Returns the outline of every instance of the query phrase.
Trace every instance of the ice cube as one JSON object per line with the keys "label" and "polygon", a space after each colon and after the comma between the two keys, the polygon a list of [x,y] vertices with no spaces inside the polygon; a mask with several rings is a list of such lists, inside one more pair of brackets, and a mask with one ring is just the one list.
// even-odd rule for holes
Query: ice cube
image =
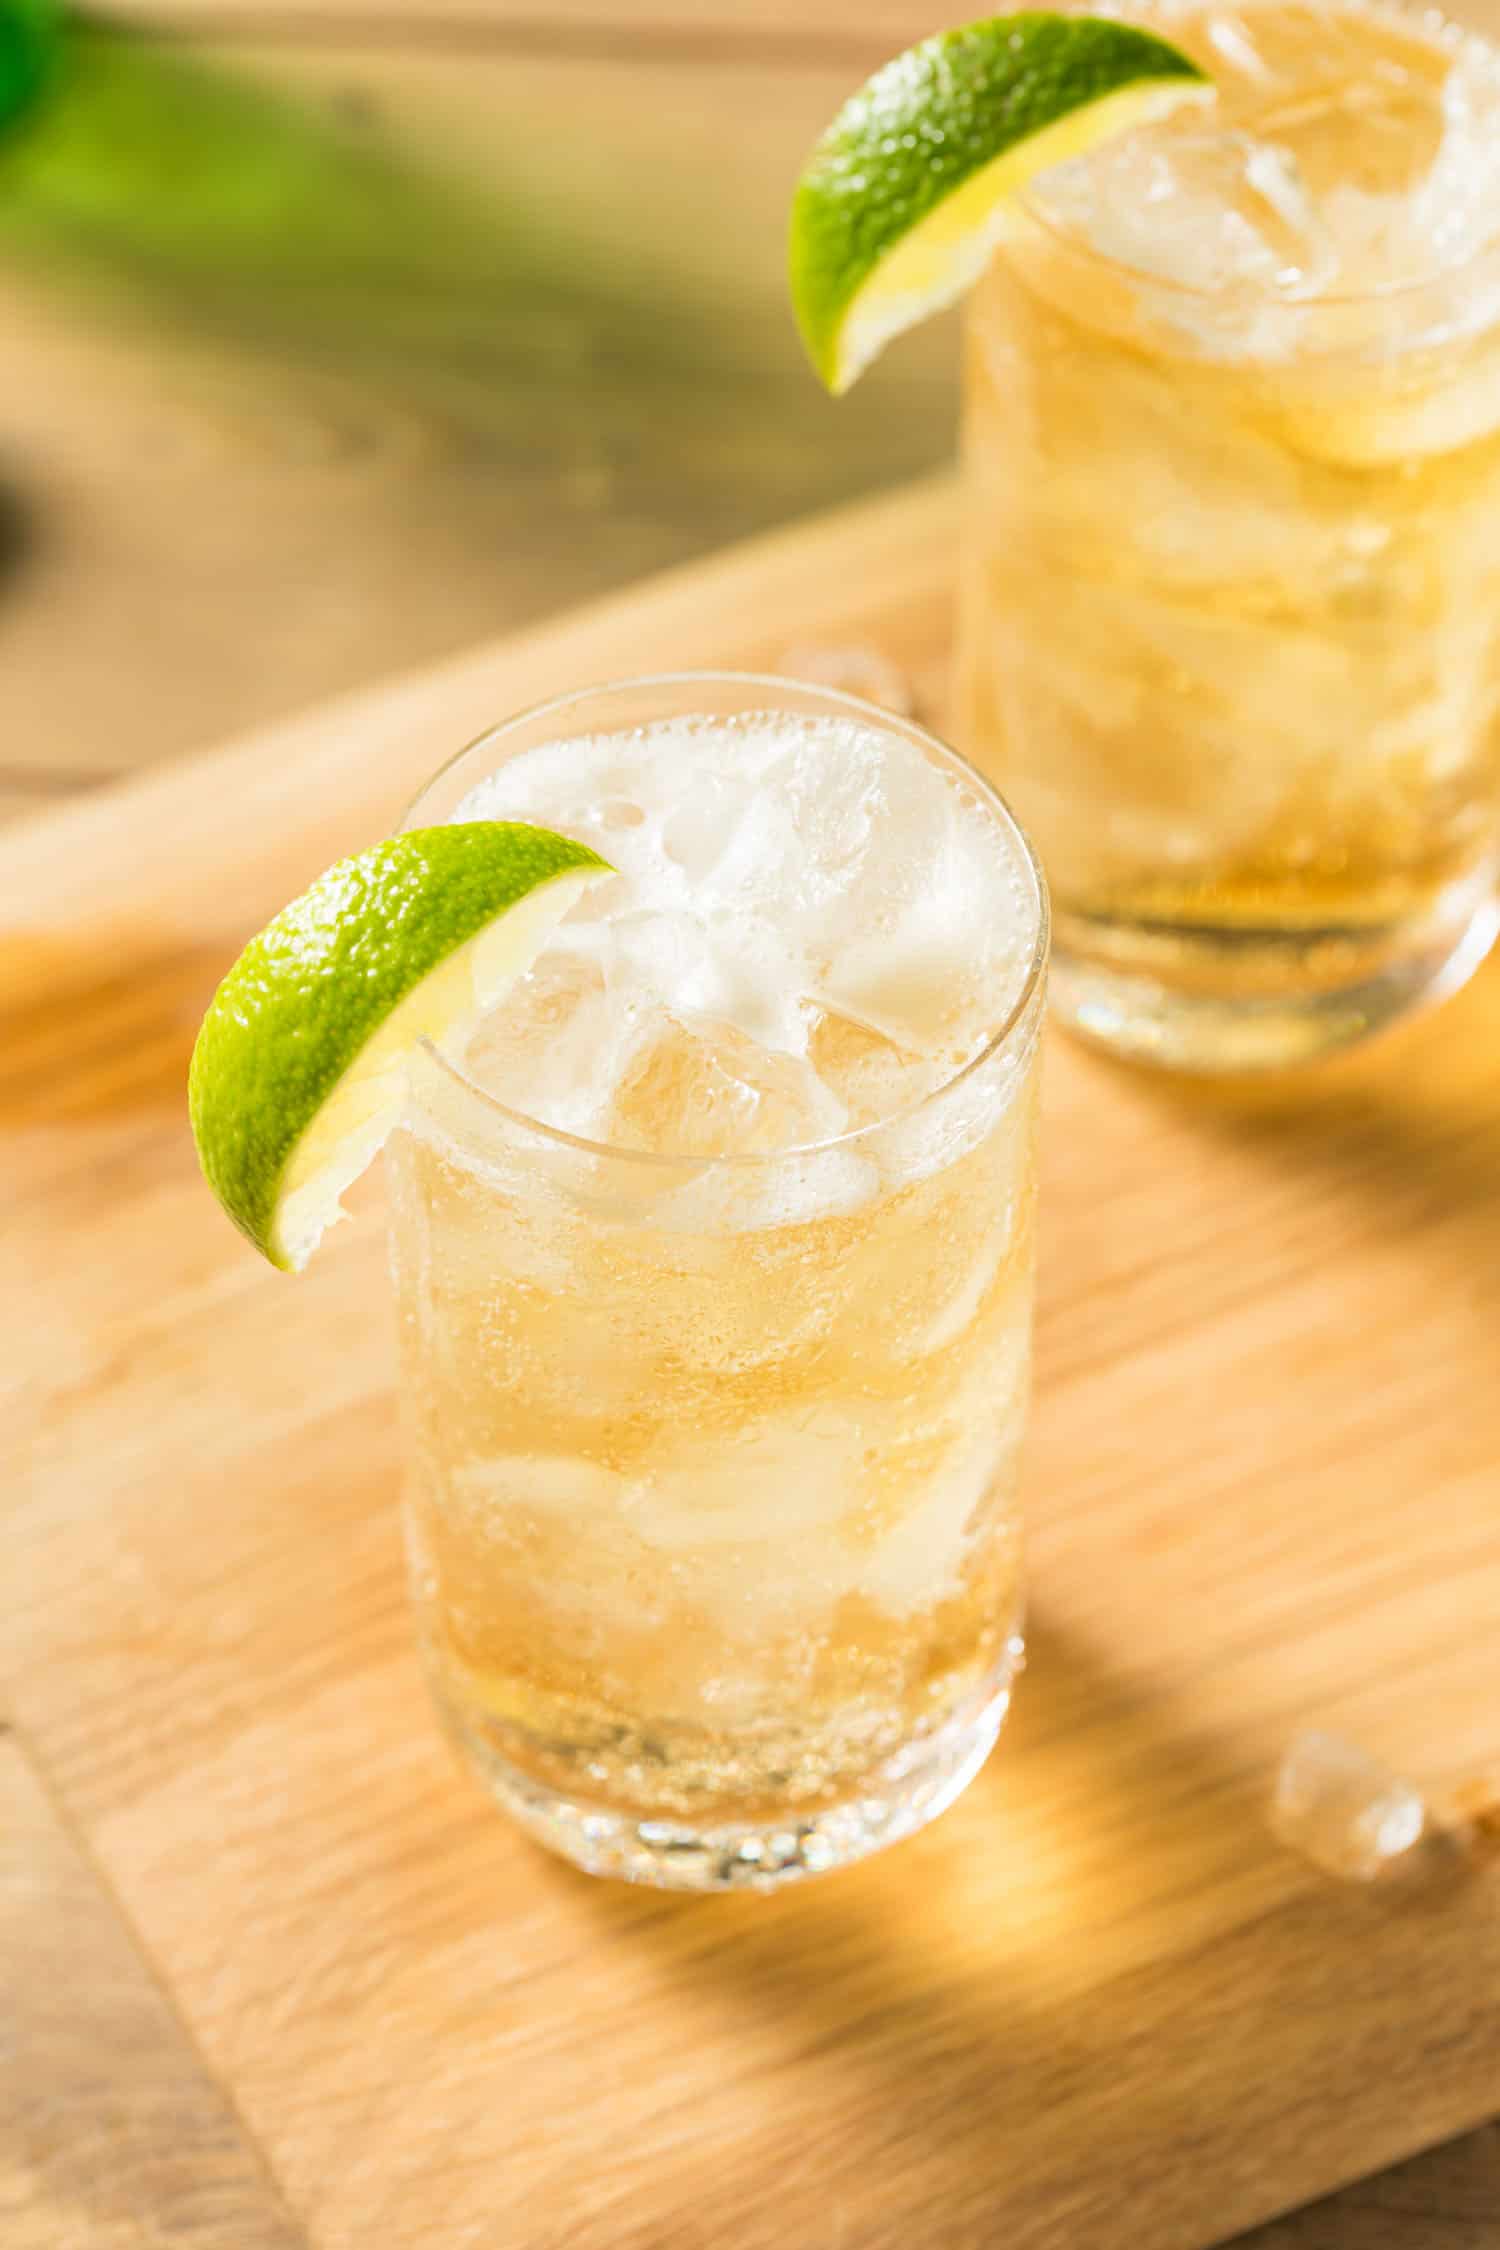
{"label": "ice cube", "polygon": [[815,1016],[807,1056],[819,1079],[843,1104],[851,1130],[881,1121],[918,1098],[943,1071],[941,1064],[935,1073],[930,1060],[910,1053],[873,1026],[825,1007]]}
{"label": "ice cube", "polygon": [[840,1133],[845,1111],[804,1060],[761,1047],[728,1022],[682,1018],[660,1011],[615,1090],[608,1120],[609,1138],[619,1145],[698,1158],[771,1152],[816,1144]]}
{"label": "ice cube", "polygon": [[992,1217],[988,1232],[950,1295],[935,1309],[926,1325],[912,1339],[911,1348],[915,1357],[945,1352],[958,1343],[984,1306],[1011,1253],[1015,1214],[1013,1206]]}
{"label": "ice cube", "polygon": [[[894,927],[905,908],[918,901],[937,909],[950,927],[960,929],[966,903],[953,886],[966,878],[972,858],[972,802],[960,787],[935,787],[932,764],[920,749],[896,737],[886,737],[866,769],[868,827],[855,870],[857,881],[840,901],[827,927],[840,938],[867,927]],[[995,837],[992,824],[985,823],[984,838],[993,865]]]}
{"label": "ice cube", "polygon": [[645,1459],[631,1486],[628,1505],[634,1527],[653,1547],[676,1552],[730,1544],[746,1548],[774,1546],[778,1569],[785,1570],[786,1541],[803,1539],[820,1526],[833,1526],[857,1508],[870,1476],[880,1426],[857,1400],[846,1406],[827,1401],[798,1411],[766,1415],[729,1434],[714,1431],[709,1439],[694,1440],[677,1429],[664,1438],[658,1454]]}
{"label": "ice cube", "polygon": [[689,1233],[722,1232],[750,1233],[848,1219],[871,1201],[883,1185],[880,1166],[856,1146],[834,1146],[786,1156],[765,1166],[714,1168],[659,1201],[652,1213],[660,1226]]}
{"label": "ice cube", "polygon": [[1009,870],[991,853],[987,861],[966,849],[962,831],[956,827],[940,850],[922,865],[920,880],[904,890],[893,879],[883,888],[881,911],[835,935],[815,992],[823,1007],[876,1033],[911,1060],[912,1076],[903,1107],[940,1082],[926,1065],[942,1061],[950,1073],[963,1066],[1005,1019],[1019,994],[1026,958],[1003,941],[1009,916]]}
{"label": "ice cube", "polygon": [[1442,90],[1442,136],[1428,175],[1412,202],[1412,232],[1426,251],[1426,263],[1418,270],[1429,272],[1470,258],[1500,233],[1500,57],[1473,44],[1457,57]]}
{"label": "ice cube", "polygon": [[[891,1049],[918,1057],[953,1052],[955,1065],[964,1058],[955,1051],[966,1043],[961,1023],[969,993],[970,966],[939,902],[928,911],[914,907],[895,930],[875,931],[840,947],[822,981],[819,995],[835,1013],[863,1024],[883,1039]],[[906,1099],[911,1100],[920,1089],[913,1087]]]}
{"label": "ice cube", "polygon": [[719,960],[701,919],[694,914],[648,911],[618,914],[612,920],[600,951],[604,981],[612,997],[623,1006],[643,1004],[659,1006],[677,1014],[720,1012],[725,995]]}
{"label": "ice cube", "polygon": [[1236,74],[1252,83],[1262,85],[1273,82],[1275,75],[1270,62],[1257,43],[1254,27],[1241,16],[1233,14],[1216,14],[1207,23],[1204,35],[1228,74]]}
{"label": "ice cube", "polygon": [[[938,1055],[960,1063],[1008,1009],[995,941],[1012,921],[1005,889],[1017,870],[997,851],[993,817],[963,785],[934,788],[931,765],[916,747],[892,740],[869,773],[873,826],[859,851],[856,878],[820,921],[826,953],[814,990],[823,1006],[879,1035],[915,1059]],[[917,1098],[925,1087],[914,1082],[906,1099]]]}
{"label": "ice cube", "polygon": [[873,1427],[867,1403],[857,1400],[762,1417],[737,1431],[694,1442],[679,1431],[638,1465],[626,1495],[626,1517],[636,1541],[668,1572],[687,1565],[695,1605],[713,1612],[728,1641],[754,1643],[802,1618],[824,1622],[830,1605],[856,1586],[858,1565],[841,1536],[842,1521],[861,1507],[870,1486],[870,1460],[898,1433]]}
{"label": "ice cube", "polygon": [[477,1457],[453,1470],[447,1503],[452,1522],[484,1545],[488,1567],[507,1570],[514,1587],[528,1589],[527,1604],[596,1644],[612,1630],[635,1634],[666,1625],[675,1593],[667,1576],[650,1568],[632,1521],[630,1481],[611,1468],[586,1457],[552,1454]]}
{"label": "ice cube", "polygon": [[1279,1839],[1328,1874],[1347,1880],[1369,1881],[1418,1842],[1427,1820],[1423,1798],[1416,1789],[1354,1743],[1319,1729],[1298,1734],[1287,1750],[1276,1780],[1270,1823]]}
{"label": "ice cube", "polygon": [[452,1496],[475,1518],[499,1532],[509,1515],[562,1515],[593,1531],[607,1518],[620,1513],[627,1484],[616,1471],[581,1457],[543,1454],[522,1454],[471,1460],[452,1471]]}
{"label": "ice cube", "polygon": [[1014,1436],[987,1416],[975,1423],[910,1441],[908,1460],[898,1445],[884,1458],[885,1479],[902,1503],[858,1562],[860,1591],[885,1610],[897,1616],[929,1606],[959,1588],[967,1549],[990,1496],[1009,1493],[1015,1482],[1017,1450]]}
{"label": "ice cube", "polygon": [[[881,784],[888,740],[855,723],[837,722],[793,738],[766,780],[786,818],[792,842],[786,866],[770,875],[775,905],[811,936],[835,905],[863,887],[867,852],[886,805]],[[829,757],[831,737],[838,755]],[[767,870],[759,870],[759,881],[765,883]]]}
{"label": "ice cube", "polygon": [[616,911],[596,948],[612,1004],[619,1010],[664,1008],[676,1015],[725,1022],[766,1048],[798,1055],[806,1050],[808,1010],[800,994],[803,960],[794,940],[757,912],[704,904],[698,912]]}
{"label": "ice cube", "polygon": [[[1321,7],[1277,6],[1214,16],[1189,29],[1219,89],[1214,109],[1162,120],[1044,176],[1034,192],[1042,211],[1133,271],[1199,290],[1245,289],[1285,301],[1382,289],[1430,279],[1466,260],[1500,233],[1500,59],[1483,42],[1443,30],[1430,19]],[[1194,327],[1192,309],[1158,306],[1170,318]],[[1289,334],[1280,323],[1257,332],[1257,342]]]}
{"label": "ice cube", "polygon": [[1255,6],[1205,19],[1202,34],[1224,106],[1239,120],[1248,113],[1316,122],[1329,106],[1394,100],[1441,74],[1441,54],[1414,13],[1408,26],[1391,10],[1379,17],[1358,7],[1329,7],[1324,0],[1280,0],[1276,6]]}
{"label": "ice cube", "polygon": [[1091,157],[1076,159],[1045,174],[1035,194],[1044,215],[1087,241],[1099,254],[1140,274],[1204,292],[1244,287],[1295,299],[1315,292],[1333,276],[1333,253],[1326,229],[1303,184],[1295,156],[1289,150],[1239,131],[1202,125],[1183,129],[1149,128],[1107,144]]}
{"label": "ice cube", "polygon": [[513,984],[500,1003],[482,1019],[468,1045],[463,1064],[476,1083],[511,1108],[564,1131],[595,1138],[602,1120],[611,1082],[628,1064],[635,1036],[635,1025],[612,1008],[598,957],[580,944],[555,945]]}
{"label": "ice cube", "polygon": [[[729,815],[718,825],[705,820],[689,841],[688,818],[700,818],[696,792],[671,815],[669,831],[694,903],[698,908],[770,904],[784,884],[786,901],[794,910],[801,902],[801,854],[790,809],[773,795],[753,791],[742,785],[727,787]],[[721,777],[708,776],[709,792],[703,810],[710,808],[714,787],[727,789]]]}
{"label": "ice cube", "polygon": [[682,869],[700,898],[705,879],[727,852],[744,813],[743,792],[735,788],[730,777],[708,772],[698,775],[691,791],[664,815],[661,832],[665,852]]}
{"label": "ice cube", "polygon": [[791,1056],[805,1055],[813,1010],[805,995],[806,957],[797,932],[758,912],[715,907],[706,916],[706,933],[718,964],[719,992],[715,1013],[761,1046]]}

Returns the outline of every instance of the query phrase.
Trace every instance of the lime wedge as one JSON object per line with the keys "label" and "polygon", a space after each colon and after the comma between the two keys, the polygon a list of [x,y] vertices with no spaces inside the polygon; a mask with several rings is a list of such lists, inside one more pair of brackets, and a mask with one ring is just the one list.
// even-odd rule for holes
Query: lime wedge
{"label": "lime wedge", "polygon": [[549,934],[584,890],[613,873],[588,847],[537,827],[480,821],[412,831],[335,865],[252,940],[221,983],[200,1029],[189,1071],[189,1114],[203,1172],[230,1218],[273,1265],[299,1271],[340,1211],[340,1195],[371,1162],[398,1119],[404,1099],[405,1057],[424,1035],[450,1051],[542,949]]}
{"label": "lime wedge", "polygon": [[929,38],[891,61],[847,102],[814,150],[794,192],[788,257],[793,305],[813,365],[831,391],[841,394],[893,336],[955,300],[982,272],[1015,198],[1033,175],[1188,102],[1213,99],[1213,87],[1189,59],[1159,38],[1120,21],[1031,13],[991,18]]}

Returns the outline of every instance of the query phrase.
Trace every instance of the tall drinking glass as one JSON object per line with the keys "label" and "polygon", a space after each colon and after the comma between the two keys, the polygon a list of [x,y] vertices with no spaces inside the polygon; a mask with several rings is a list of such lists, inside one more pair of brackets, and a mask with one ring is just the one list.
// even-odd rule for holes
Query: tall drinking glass
{"label": "tall drinking glass", "polygon": [[409,826],[465,817],[528,817],[582,837],[625,872],[587,900],[461,1055],[423,1049],[388,1166],[409,1437],[411,1578],[431,1684],[451,1734],[503,1805],[541,1840],[592,1871],[693,1890],[779,1881],[853,1861],[935,1817],[980,1766],[1002,1720],[1020,1642],[1018,1455],[1026,1413],[1033,1247],[1036,1062],[1047,944],[1046,892],[1023,836],[988,785],[926,733],[852,699],[770,679],[705,674],[601,688],[501,725],[442,771],[413,806]]}
{"label": "tall drinking glass", "polygon": [[1493,938],[1500,774],[1500,54],[1425,15],[1362,4],[1249,0],[1234,10],[1188,5],[1137,11],[1212,74],[1218,104],[1186,111],[1043,176],[970,305],[966,381],[966,512],[959,740],[1026,820],[1048,872],[1056,913],[1053,1002],[1072,1025],[1108,1045],[1178,1066],[1213,1069],[1294,1061],[1342,1044],[1463,979]]}

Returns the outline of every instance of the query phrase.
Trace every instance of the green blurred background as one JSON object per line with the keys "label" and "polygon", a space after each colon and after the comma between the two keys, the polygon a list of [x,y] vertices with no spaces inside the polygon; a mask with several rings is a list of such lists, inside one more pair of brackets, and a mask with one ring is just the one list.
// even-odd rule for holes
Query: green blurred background
{"label": "green blurred background", "polygon": [[838,408],[824,399],[801,360],[781,280],[784,209],[799,160],[848,87],[894,48],[942,19],[924,0],[563,0],[528,11],[501,0],[363,8],[359,0],[178,0],[55,21],[45,0],[0,0],[0,816],[16,813],[525,622],[740,536],[914,475],[951,449],[954,343],[950,322],[916,335]]}

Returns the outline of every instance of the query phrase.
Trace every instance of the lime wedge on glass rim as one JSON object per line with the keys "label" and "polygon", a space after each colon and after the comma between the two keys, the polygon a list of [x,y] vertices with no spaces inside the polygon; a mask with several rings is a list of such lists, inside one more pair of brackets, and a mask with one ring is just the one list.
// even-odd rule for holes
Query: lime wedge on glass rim
{"label": "lime wedge on glass rim", "polygon": [[892,337],[954,301],[980,275],[1020,193],[1035,174],[1181,106],[1213,99],[1213,87],[1196,65],[1162,39],[1123,22],[1080,15],[1028,13],[986,19],[933,36],[894,58],[849,99],[814,149],[793,195],[788,267],[794,308],[812,364],[832,393],[843,393]]}
{"label": "lime wedge on glass rim", "polygon": [[197,1038],[189,1073],[189,1112],[202,1169],[230,1219],[275,1266],[299,1271],[340,1211],[341,1194],[367,1167],[396,1124],[404,1102],[406,1057],[424,1036],[449,1052],[533,959],[581,893],[614,872],[588,847],[543,829],[509,822],[474,822],[411,831],[335,865],[249,943],[217,990]]}

